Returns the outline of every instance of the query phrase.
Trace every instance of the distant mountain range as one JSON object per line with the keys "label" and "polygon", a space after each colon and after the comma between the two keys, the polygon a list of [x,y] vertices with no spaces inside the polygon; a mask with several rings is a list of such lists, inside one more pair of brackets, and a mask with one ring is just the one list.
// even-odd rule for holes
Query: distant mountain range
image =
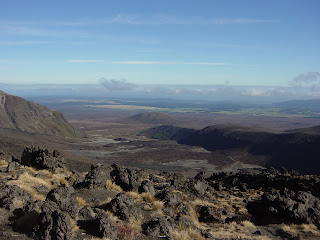
{"label": "distant mountain range", "polygon": [[45,107],[16,96],[10,95],[0,90],[0,127],[5,128],[15,129],[23,131],[59,136],[66,137],[78,137],[79,132],[69,124],[62,113],[55,111],[53,111]]}
{"label": "distant mountain range", "polygon": [[196,130],[169,126],[159,126],[144,131],[139,134],[152,138],[170,140],[175,140],[180,144],[185,144],[195,146],[200,146],[209,151],[219,153],[219,158],[229,158],[236,161],[259,164],[269,167],[270,166],[278,168],[284,167],[290,170],[294,169],[306,174],[320,174],[320,136],[319,132],[320,126],[316,126],[311,128],[298,129],[287,132],[277,133],[261,129],[247,127],[231,126],[210,126],[200,130]]}

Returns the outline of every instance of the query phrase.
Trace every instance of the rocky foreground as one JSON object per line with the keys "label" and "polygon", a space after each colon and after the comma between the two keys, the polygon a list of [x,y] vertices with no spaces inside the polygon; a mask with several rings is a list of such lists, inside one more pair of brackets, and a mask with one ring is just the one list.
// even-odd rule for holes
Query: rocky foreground
{"label": "rocky foreground", "polygon": [[268,169],[259,174],[247,173],[228,174],[223,173],[207,176],[202,171],[193,178],[187,178],[180,174],[164,172],[152,173],[142,169],[130,169],[120,165],[93,165],[87,174],[68,170],[65,165],[65,161],[58,151],[51,152],[36,148],[25,148],[21,159],[15,159],[4,152],[0,152],[0,239],[150,239],[316,239],[320,239],[319,223],[320,217],[320,176],[300,175],[296,172],[287,172],[284,168],[280,172],[274,169]]}

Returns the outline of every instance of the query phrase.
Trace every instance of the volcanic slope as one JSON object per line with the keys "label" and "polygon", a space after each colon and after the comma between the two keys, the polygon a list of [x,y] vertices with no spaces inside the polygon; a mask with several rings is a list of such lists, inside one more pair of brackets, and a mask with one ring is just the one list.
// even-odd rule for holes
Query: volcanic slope
{"label": "volcanic slope", "polygon": [[173,125],[178,124],[181,122],[165,114],[157,112],[144,112],[130,117],[127,119],[142,123],[153,124],[169,124]]}
{"label": "volcanic slope", "polygon": [[45,107],[16,96],[10,95],[0,90],[0,127],[5,128],[15,129],[27,132],[39,133],[43,134],[59,136],[64,137],[77,137],[79,133],[76,129],[71,126],[65,118],[61,112],[53,111]]}
{"label": "volcanic slope", "polygon": [[284,167],[290,170],[296,170],[302,173],[309,174],[320,174],[320,164],[318,160],[320,157],[320,134],[310,134],[298,131],[294,132],[283,132],[277,133],[261,129],[257,129],[248,127],[224,126],[210,126],[200,130],[194,130],[168,126],[161,126],[152,128],[140,133],[142,135],[153,138],[169,140],[175,140],[180,144],[184,144],[194,146],[200,146],[209,151],[221,153],[232,160],[247,163],[252,163],[265,166],[271,166],[279,169]]}

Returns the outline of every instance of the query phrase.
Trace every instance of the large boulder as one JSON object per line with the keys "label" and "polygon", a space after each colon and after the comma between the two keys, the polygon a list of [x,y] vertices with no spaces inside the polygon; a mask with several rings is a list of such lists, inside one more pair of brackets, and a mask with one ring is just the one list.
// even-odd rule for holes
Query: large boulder
{"label": "large boulder", "polygon": [[52,190],[47,194],[46,201],[48,201],[56,203],[58,207],[61,211],[66,212],[72,216],[72,217],[76,217],[78,212],[78,205],[74,195],[75,191],[73,187],[62,187],[62,186]]}
{"label": "large boulder", "polygon": [[21,158],[21,164],[28,166],[34,167],[37,169],[46,169],[52,171],[56,170],[57,169],[63,169],[66,165],[65,159],[63,158],[57,150],[55,150],[51,152],[47,149],[42,149],[33,147],[31,148],[26,147],[28,148],[25,148],[23,154]]}
{"label": "large boulder", "polygon": [[55,203],[49,201],[45,201],[45,202],[42,206],[42,211],[39,217],[38,223],[34,228],[34,235],[38,238],[44,240],[67,240],[71,239],[71,234],[70,219],[67,214],[58,209]]}
{"label": "large boulder", "polygon": [[8,154],[6,150],[0,150],[0,161],[3,160],[4,160],[9,163],[12,162],[13,158],[13,156],[9,154]]}
{"label": "large boulder", "polygon": [[266,224],[271,223],[287,222],[300,224],[303,223],[311,223],[318,224],[318,220],[320,217],[320,200],[309,192],[305,192],[301,191],[295,192],[287,189],[281,190],[277,190],[273,189],[268,191],[263,194],[261,200],[256,201],[248,203],[247,208],[250,213],[255,216],[256,220]]}
{"label": "large boulder", "polygon": [[139,180],[143,175],[142,170],[132,169],[127,168],[122,165],[118,164],[114,164],[113,166],[112,164],[113,170],[110,175],[114,178],[115,183],[120,186],[125,191],[137,190],[137,187],[138,189],[140,183]]}
{"label": "large boulder", "polygon": [[27,192],[14,185],[7,185],[4,181],[0,181],[0,190],[1,188],[0,195],[0,207],[2,207],[8,210],[12,211],[15,209],[20,208],[24,208],[28,203],[32,201],[32,199],[31,195]]}
{"label": "large boulder", "polygon": [[96,217],[86,220],[82,220],[78,221],[79,225],[83,229],[88,233],[97,237],[99,237],[105,239],[118,239],[117,234],[116,228],[115,227],[110,219],[109,215],[105,213],[105,211],[101,209],[96,208],[92,210],[95,216]]}
{"label": "large boulder", "polygon": [[152,196],[155,196],[155,190],[153,185],[152,182],[151,182],[148,180],[143,180],[138,189],[139,193],[145,192],[149,192]]}
{"label": "large boulder", "polygon": [[81,185],[83,187],[89,188],[93,188],[104,187],[107,179],[110,179],[110,175],[111,167],[109,166],[105,166],[101,164],[96,164],[98,165],[93,165],[91,166],[91,170],[85,177]]}
{"label": "large boulder", "polygon": [[196,208],[198,214],[198,218],[200,222],[208,223],[215,222],[223,222],[221,210],[219,209],[217,209],[211,206],[199,205],[197,205]]}
{"label": "large boulder", "polygon": [[148,236],[158,239],[159,238],[168,238],[169,233],[174,229],[175,225],[175,220],[172,218],[168,216],[159,216],[161,217],[156,217],[145,223],[142,226],[143,233]]}
{"label": "large boulder", "polygon": [[131,217],[139,218],[140,216],[140,212],[136,206],[135,206],[133,201],[126,193],[122,192],[122,193],[117,194],[115,198],[109,203],[106,205],[107,209],[114,213],[117,216],[122,220],[127,220]]}

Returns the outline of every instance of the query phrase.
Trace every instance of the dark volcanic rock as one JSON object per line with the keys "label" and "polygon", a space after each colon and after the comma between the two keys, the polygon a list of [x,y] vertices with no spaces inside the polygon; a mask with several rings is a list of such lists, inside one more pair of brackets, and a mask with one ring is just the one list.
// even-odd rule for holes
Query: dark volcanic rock
{"label": "dark volcanic rock", "polygon": [[111,168],[108,164],[108,166],[104,166],[101,164],[96,164],[98,165],[93,165],[91,166],[91,170],[86,176],[84,180],[81,185],[82,187],[91,188],[104,187],[106,183],[106,180],[111,178],[110,177]]}
{"label": "dark volcanic rock", "polygon": [[248,203],[247,207],[249,212],[254,215],[257,221],[265,224],[270,223],[288,222],[295,223],[313,223],[317,224],[320,216],[320,200],[308,192],[304,192],[300,191],[296,192],[286,189],[282,190],[276,190],[272,189],[272,190],[265,192],[262,196],[261,200],[253,202]]}
{"label": "dark volcanic rock", "polygon": [[17,162],[11,162],[8,164],[7,171],[7,172],[11,173],[9,172],[13,172],[21,165]]}
{"label": "dark volcanic rock", "polygon": [[46,200],[42,207],[42,212],[39,217],[39,223],[35,226],[34,231],[34,235],[44,240],[67,240],[71,239],[71,235],[70,220],[68,216],[57,208],[56,204]]}
{"label": "dark volcanic rock", "polygon": [[168,216],[160,216],[162,217],[157,217],[147,222],[142,225],[143,233],[148,236],[158,238],[163,237],[167,237],[171,230],[172,231],[174,228],[175,224],[175,220],[172,218]]}
{"label": "dark volcanic rock", "polygon": [[144,180],[141,184],[138,189],[139,193],[145,192],[149,192],[152,196],[155,196],[155,190],[153,185],[152,182],[148,181],[149,180]]}
{"label": "dark volcanic rock", "polygon": [[28,202],[29,202],[33,199],[32,198],[30,194],[22,190],[17,186],[13,185],[7,185],[4,181],[0,181],[0,190],[1,188],[0,195],[0,207],[2,207],[8,210],[12,211],[17,208],[22,208],[26,206]]}
{"label": "dark volcanic rock", "polygon": [[110,174],[114,179],[115,183],[120,186],[125,191],[137,190],[139,186],[139,179],[143,177],[143,175],[142,170],[133,169],[129,169],[119,164],[114,164],[113,166],[112,164],[113,170]]}
{"label": "dark volcanic rock", "polygon": [[48,201],[56,203],[60,210],[69,213],[71,217],[76,217],[78,210],[78,205],[76,200],[74,196],[75,191],[73,187],[59,187],[52,190],[47,194],[46,201]]}
{"label": "dark volcanic rock", "polygon": [[165,206],[174,206],[178,204],[179,202],[177,198],[176,197],[173,192],[167,189],[164,190],[158,194],[156,195],[156,199],[157,198],[163,201]]}
{"label": "dark volcanic rock", "polygon": [[61,156],[57,150],[52,151],[54,152],[49,152],[49,150],[36,148],[34,147],[30,148],[26,147],[28,148],[25,148],[23,154],[21,158],[21,164],[28,166],[34,167],[38,169],[47,169],[51,171],[53,171],[56,169],[65,167],[65,159]]}
{"label": "dark volcanic rock", "polygon": [[138,218],[140,214],[140,212],[134,204],[133,200],[125,193],[123,192],[118,194],[117,193],[116,198],[115,198],[109,203],[106,205],[107,209],[114,213],[117,216],[122,220],[129,220],[130,217],[133,217]]}
{"label": "dark volcanic rock", "polygon": [[199,205],[195,207],[198,213],[199,218],[198,216],[200,222],[208,223],[213,222],[222,222],[222,215],[220,210],[218,209],[216,209],[211,206],[203,206]]}
{"label": "dark volcanic rock", "polygon": [[79,210],[78,219],[83,220],[94,219],[96,215],[92,208],[89,206],[87,205],[83,207]]}
{"label": "dark volcanic rock", "polygon": [[109,216],[105,212],[104,210],[100,209],[93,209],[94,211],[95,217],[92,219],[86,220],[82,220],[78,221],[79,224],[82,229],[86,230],[86,232],[90,234],[101,238],[114,239],[118,239],[117,236],[117,232],[115,227],[112,223]]}
{"label": "dark volcanic rock", "polygon": [[4,150],[0,150],[0,160],[4,160],[9,163],[12,162],[13,158],[13,156],[9,154]]}

